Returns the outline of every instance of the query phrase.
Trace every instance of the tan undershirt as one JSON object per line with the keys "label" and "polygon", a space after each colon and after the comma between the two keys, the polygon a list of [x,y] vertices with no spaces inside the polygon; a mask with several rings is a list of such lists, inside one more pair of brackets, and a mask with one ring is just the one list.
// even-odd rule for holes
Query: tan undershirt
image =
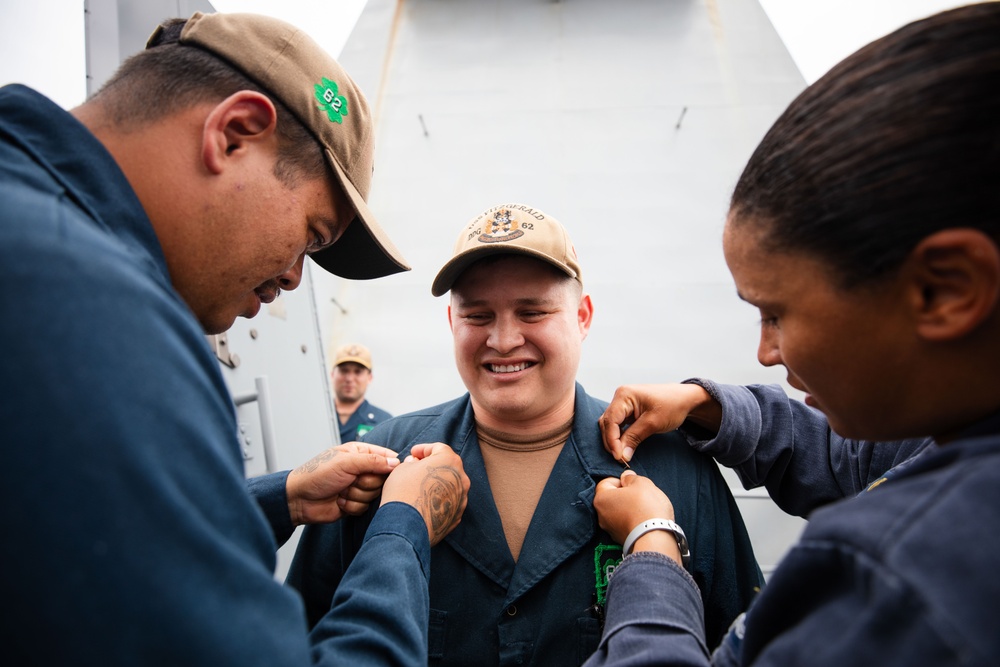
{"label": "tan undershirt", "polygon": [[477,423],[477,431],[486,472],[510,551],[516,563],[535,509],[558,456],[569,436],[572,428],[572,418],[566,424],[546,433],[530,436],[515,435],[494,430]]}

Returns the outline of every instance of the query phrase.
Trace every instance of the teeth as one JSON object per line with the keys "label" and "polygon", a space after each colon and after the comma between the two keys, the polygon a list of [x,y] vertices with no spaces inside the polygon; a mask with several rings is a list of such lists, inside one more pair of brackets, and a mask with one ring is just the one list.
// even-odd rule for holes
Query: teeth
{"label": "teeth", "polygon": [[491,364],[491,370],[496,373],[509,373],[523,370],[528,367],[528,362],[522,362],[521,364],[515,365],[501,365]]}

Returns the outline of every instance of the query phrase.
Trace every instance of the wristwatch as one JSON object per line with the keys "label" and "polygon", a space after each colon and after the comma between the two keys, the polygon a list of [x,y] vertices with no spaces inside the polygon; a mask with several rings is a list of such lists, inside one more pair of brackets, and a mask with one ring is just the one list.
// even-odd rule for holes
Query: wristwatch
{"label": "wristwatch", "polygon": [[671,532],[675,537],[681,556],[683,567],[688,568],[690,560],[690,553],[686,535],[678,524],[672,520],[660,518],[653,518],[639,524],[628,534],[623,546],[623,552],[625,556],[630,554],[635,542],[642,536],[649,532],[660,530]]}

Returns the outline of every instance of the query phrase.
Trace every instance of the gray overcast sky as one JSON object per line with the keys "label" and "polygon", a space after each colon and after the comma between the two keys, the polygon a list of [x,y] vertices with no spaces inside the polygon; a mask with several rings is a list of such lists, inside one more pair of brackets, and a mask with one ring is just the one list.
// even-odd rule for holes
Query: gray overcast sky
{"label": "gray overcast sky", "polygon": [[[83,0],[0,0],[0,84],[19,82],[33,86],[68,109],[82,102],[85,96],[85,74]],[[812,82],[837,62],[864,44],[910,21],[942,10],[968,3],[940,0],[759,0],[807,82]],[[366,0],[211,0],[218,11],[248,11],[273,15],[303,28],[333,54],[339,54]]]}
{"label": "gray overcast sky", "polygon": [[947,9],[974,3],[946,0],[759,0],[807,83],[815,81],[838,62],[869,42],[909,22]]}

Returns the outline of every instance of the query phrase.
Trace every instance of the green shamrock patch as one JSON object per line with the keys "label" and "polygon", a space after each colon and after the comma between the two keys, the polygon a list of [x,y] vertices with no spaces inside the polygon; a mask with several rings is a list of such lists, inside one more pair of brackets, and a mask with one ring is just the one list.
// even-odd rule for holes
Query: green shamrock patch
{"label": "green shamrock patch", "polygon": [[338,85],[334,82],[324,77],[321,84],[315,84],[315,96],[320,103],[317,108],[327,111],[326,112],[330,121],[342,124],[344,116],[348,115],[348,107],[346,98],[338,94],[339,90]]}
{"label": "green shamrock patch", "polygon": [[595,589],[597,604],[602,606],[605,604],[609,577],[616,567],[622,562],[623,557],[622,546],[615,544],[598,544],[595,550],[594,558],[595,572]]}

